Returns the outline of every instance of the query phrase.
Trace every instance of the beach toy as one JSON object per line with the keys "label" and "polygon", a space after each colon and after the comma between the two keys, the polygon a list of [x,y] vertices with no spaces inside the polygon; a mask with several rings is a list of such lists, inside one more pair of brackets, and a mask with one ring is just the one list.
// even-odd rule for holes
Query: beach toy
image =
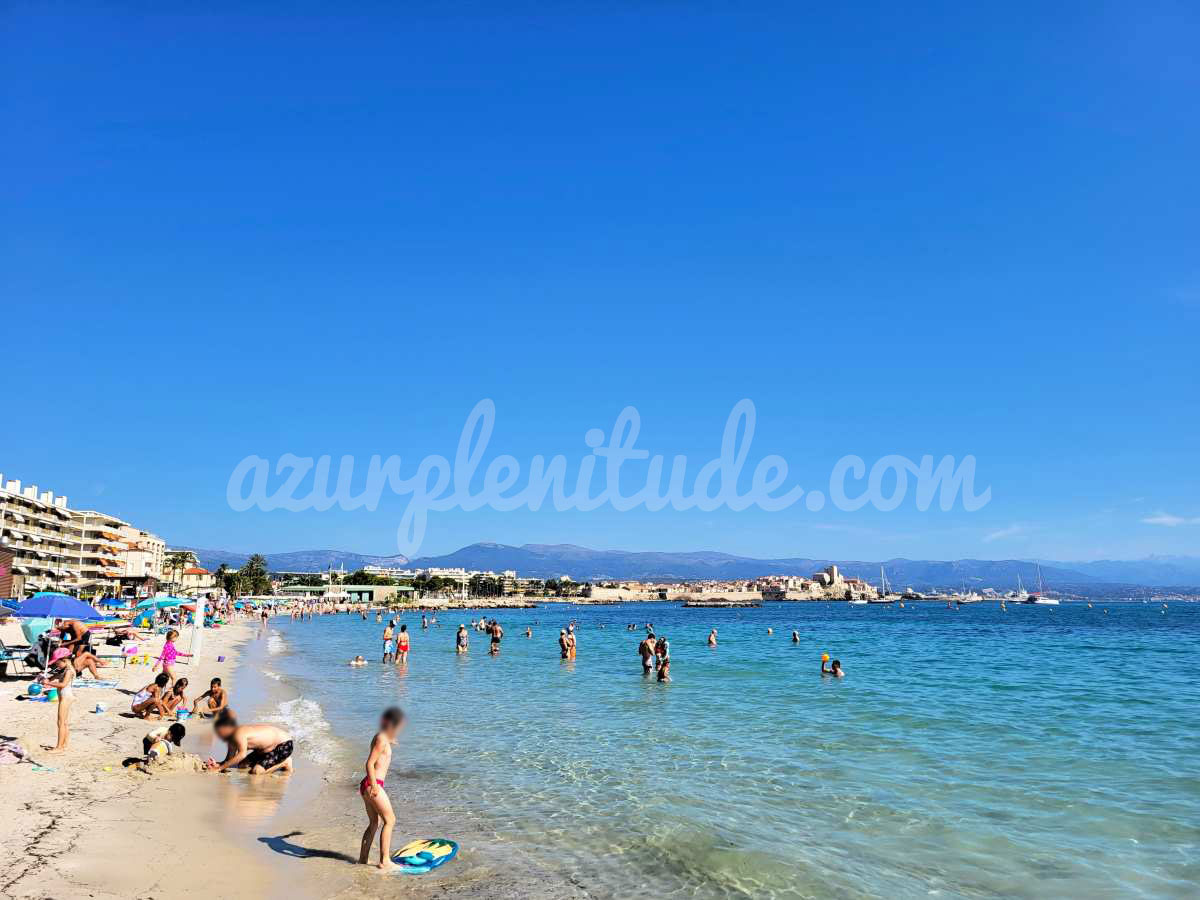
{"label": "beach toy", "polygon": [[97,702],[94,710],[95,714],[100,714],[106,711],[107,707],[103,702]]}
{"label": "beach toy", "polygon": [[823,653],[821,657],[821,661],[823,662],[827,662],[831,659],[828,653]]}
{"label": "beach toy", "polygon": [[222,663],[226,660],[224,655],[220,655],[217,659],[217,663]]}
{"label": "beach toy", "polygon": [[52,702],[58,700],[58,691],[54,688],[50,688],[45,692],[45,697],[48,702]]}
{"label": "beach toy", "polygon": [[28,685],[27,692],[30,696],[39,696],[42,692],[42,685],[35,682]]}
{"label": "beach toy", "polygon": [[178,709],[176,713],[176,721],[183,721],[189,719],[191,714],[189,710]]}
{"label": "beach toy", "polygon": [[458,850],[458,844],[445,838],[414,840],[392,854],[392,860],[403,874],[424,874],[433,870],[454,858]]}
{"label": "beach toy", "polygon": [[112,767],[111,766],[107,766],[103,768],[103,771],[107,772],[111,772],[112,771]]}

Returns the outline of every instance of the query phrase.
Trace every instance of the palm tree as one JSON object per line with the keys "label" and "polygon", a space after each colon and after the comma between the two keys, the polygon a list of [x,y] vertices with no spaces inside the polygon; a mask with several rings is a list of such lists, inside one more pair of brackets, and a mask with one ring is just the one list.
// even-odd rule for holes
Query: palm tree
{"label": "palm tree", "polygon": [[[165,562],[165,569],[169,572],[176,576],[192,565],[195,560],[194,554],[190,551],[172,551],[166,555]],[[178,586],[181,582],[177,576],[172,583]]]}

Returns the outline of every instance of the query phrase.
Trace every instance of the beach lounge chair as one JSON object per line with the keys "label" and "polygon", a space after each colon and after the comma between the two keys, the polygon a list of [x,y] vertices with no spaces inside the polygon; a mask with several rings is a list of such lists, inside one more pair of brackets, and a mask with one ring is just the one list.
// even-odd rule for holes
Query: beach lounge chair
{"label": "beach lounge chair", "polygon": [[24,659],[31,649],[30,647],[13,647],[7,645],[0,639],[0,670],[6,675],[8,671],[7,667],[10,663],[22,666],[22,673],[27,673],[28,667]]}

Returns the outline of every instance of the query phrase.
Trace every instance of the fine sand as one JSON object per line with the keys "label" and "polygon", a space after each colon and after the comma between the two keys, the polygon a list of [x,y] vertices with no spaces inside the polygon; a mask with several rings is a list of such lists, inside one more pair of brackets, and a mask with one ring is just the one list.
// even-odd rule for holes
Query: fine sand
{"label": "fine sand", "polygon": [[[121,765],[126,757],[141,756],[141,737],[160,722],[122,716],[129,709],[130,695],[153,679],[149,664],[124,666],[116,659],[101,673],[118,688],[86,688],[90,675],[77,679],[68,751],[49,755],[41,747],[56,742],[56,704],[18,700],[32,678],[7,675],[0,683],[0,737],[17,740],[34,762],[0,766],[0,848],[6,863],[0,869],[0,897],[184,898],[195,897],[268,896],[272,871],[248,849],[228,840],[222,827],[220,777],[196,771],[196,762],[212,752],[211,722],[189,719],[183,750],[198,757],[154,768],[151,775]],[[230,683],[237,648],[254,634],[254,625],[238,625],[205,631],[203,654],[197,663],[177,667],[176,674],[189,678],[189,700],[205,690],[210,677],[221,676],[237,709],[237,686]],[[164,641],[159,635],[145,645],[156,653]],[[178,643],[182,651],[188,650],[189,629]],[[94,713],[97,701],[108,706],[105,712]],[[12,638],[12,624],[3,633]]]}
{"label": "fine sand", "polygon": [[[452,834],[461,844],[458,859],[443,871],[421,878],[385,874],[354,863],[365,818],[355,787],[357,773],[318,767],[298,752],[295,776],[220,776],[200,771],[204,756],[223,757],[226,746],[212,737],[211,720],[188,719],[182,756],[144,772],[121,761],[141,754],[141,737],[160,722],[126,717],[131,695],[154,678],[149,665],[124,667],[118,659],[101,672],[116,688],[76,687],[68,752],[48,755],[41,745],[55,743],[55,704],[20,700],[32,677],[0,678],[0,739],[16,739],[35,762],[0,766],[0,848],[7,863],[0,870],[0,898],[152,898],[162,900],[199,897],[320,898],[501,898],[529,900],[564,900],[588,896],[579,886],[506,848],[499,835],[468,828],[463,810],[403,806],[393,848],[401,845],[401,836]],[[189,679],[189,701],[205,689],[212,676],[220,676],[230,692],[231,706],[245,722],[257,720],[289,687],[254,676],[264,661],[265,636],[256,622],[206,631],[201,659],[176,670]],[[156,656],[163,639],[158,635],[144,646]],[[190,634],[186,628],[178,646],[187,653]],[[5,640],[14,639],[11,623],[0,627]],[[95,714],[97,701],[108,708]]]}

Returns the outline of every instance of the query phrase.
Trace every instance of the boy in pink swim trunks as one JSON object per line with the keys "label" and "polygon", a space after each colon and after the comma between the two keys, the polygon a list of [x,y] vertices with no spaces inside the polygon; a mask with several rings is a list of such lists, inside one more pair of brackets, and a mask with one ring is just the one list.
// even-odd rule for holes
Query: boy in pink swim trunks
{"label": "boy in pink swim trunks", "polygon": [[380,833],[378,869],[385,870],[397,868],[390,857],[390,846],[395,817],[388,795],[383,788],[392,753],[391,747],[396,741],[405,719],[403,711],[398,707],[393,706],[386,709],[381,716],[379,730],[373,738],[365,768],[366,774],[360,783],[359,788],[369,820],[362,837],[359,864],[366,864],[376,832],[382,820],[382,829]]}

